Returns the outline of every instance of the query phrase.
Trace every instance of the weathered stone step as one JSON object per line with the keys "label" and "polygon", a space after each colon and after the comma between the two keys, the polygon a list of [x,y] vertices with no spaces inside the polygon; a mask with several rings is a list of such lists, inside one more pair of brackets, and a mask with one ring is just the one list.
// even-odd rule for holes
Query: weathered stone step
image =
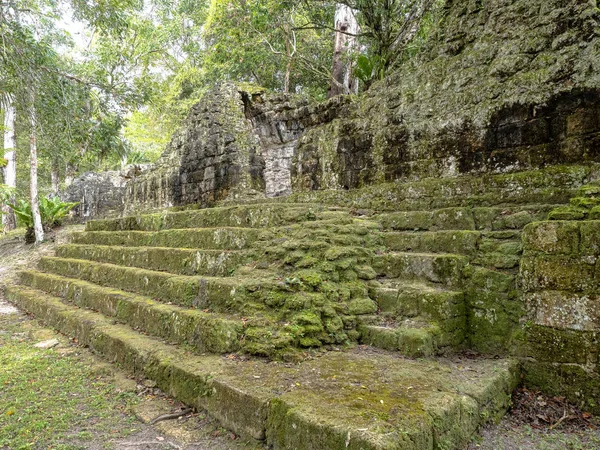
{"label": "weathered stone step", "polygon": [[376,255],[373,259],[373,269],[377,272],[379,276],[385,276],[388,278],[411,279],[422,279],[431,282],[444,284],[448,286],[461,286],[463,277],[462,271],[468,262],[467,258],[463,256],[451,254],[414,253],[406,252],[390,252],[380,255]]}
{"label": "weathered stone step", "polygon": [[52,257],[43,257],[40,261],[39,266],[40,270],[70,278],[78,278],[99,285],[136,293],[156,299],[166,303],[170,302],[177,305],[202,309],[209,309],[213,312],[225,312],[238,311],[242,303],[248,301],[248,296],[244,296],[249,290],[258,291],[260,286],[266,287],[270,285],[268,281],[258,280],[241,279],[234,277],[197,277],[177,275],[137,268],[132,268],[109,264],[90,261]]}
{"label": "weathered stone step", "polygon": [[379,221],[384,230],[410,231],[465,230],[490,230],[494,231],[507,230],[520,230],[528,223],[541,220],[545,220],[549,212],[557,206],[556,204],[543,204],[541,205],[533,205],[506,207],[454,207],[432,210],[424,210],[404,211],[381,214],[373,218]]}
{"label": "weathered stone step", "polygon": [[481,236],[481,232],[477,231],[457,230],[445,230],[441,231],[413,232],[388,232],[382,234],[384,244],[389,250],[396,251],[434,252],[458,254],[462,255],[473,256],[476,254]]}
{"label": "weathered stone step", "polygon": [[180,211],[134,216],[112,219],[87,221],[86,231],[125,231],[129,230],[148,231],[156,231],[170,229],[231,227],[264,228],[299,222],[321,219],[331,219],[347,217],[349,212],[341,208],[324,207],[319,205],[309,204],[286,204],[266,203],[268,204],[245,205]]}
{"label": "weathered stone step", "polygon": [[400,323],[386,324],[365,324],[359,325],[358,329],[361,343],[379,348],[385,350],[396,351],[407,357],[431,357],[438,354],[441,345],[440,338],[441,332],[437,326],[425,322],[414,319],[407,319]]}
{"label": "weathered stone step", "polygon": [[369,295],[378,305],[380,311],[394,318],[408,318],[420,316],[442,323],[458,319],[465,326],[466,309],[464,292],[455,290],[445,289],[439,285],[433,285],[421,282],[402,282],[385,280],[372,281],[369,287]]}
{"label": "weathered stone step", "polygon": [[432,210],[441,208],[474,206],[479,207],[508,207],[536,204],[565,204],[574,196],[578,188],[597,177],[598,164],[593,163],[582,165],[555,165],[542,169],[499,174],[467,175],[452,177],[424,178],[417,181],[376,184],[359,189],[306,191],[296,192],[280,201],[299,202],[306,202],[335,205],[358,209],[368,209],[380,211],[405,211]]}
{"label": "weathered stone step", "polygon": [[187,309],[176,306],[159,303],[149,298],[114,289],[106,288],[80,280],[34,271],[24,271],[19,273],[20,283],[74,303],[79,307],[97,311],[106,316],[115,318],[119,323],[127,324],[134,328],[174,343],[191,345],[199,352],[224,353],[231,353],[239,350],[244,331],[244,323],[240,318],[203,312],[195,309]]}
{"label": "weathered stone step", "polygon": [[267,445],[276,449],[311,449],[336,450],[345,448],[370,450],[399,449],[462,449],[483,421],[496,418],[505,412],[509,405],[510,394],[519,382],[518,364],[511,360],[458,359],[409,360],[367,347],[348,352],[331,352],[296,365],[287,365],[259,360],[232,360],[218,356],[195,356],[153,338],[140,335],[124,325],[116,325],[101,315],[65,304],[59,299],[29,288],[10,286],[6,290],[8,299],[45,322],[139,376],[155,380],[158,387],[188,405],[206,410],[226,427],[238,433],[267,441]]}
{"label": "weathered stone step", "polygon": [[382,238],[385,245],[389,250],[402,251],[454,253],[467,256],[471,262],[482,266],[503,269],[509,269],[517,266],[522,252],[521,232],[516,230],[492,231],[445,230],[438,231],[399,231],[382,233]]}
{"label": "weathered stone step", "polygon": [[247,251],[235,251],[184,249],[164,247],[128,247],[93,245],[66,244],[57,248],[56,253],[58,257],[74,259],[83,259],[101,262],[185,275],[203,275],[221,277],[231,275],[236,268],[252,260],[253,254]]}
{"label": "weathered stone step", "polygon": [[73,243],[78,244],[139,247],[163,247],[205,249],[216,249],[233,250],[247,248],[264,234],[263,230],[248,228],[203,228],[197,229],[189,228],[187,229],[174,229],[155,232],[137,231],[117,231],[113,232],[101,231],[93,231],[72,233],[71,238]]}

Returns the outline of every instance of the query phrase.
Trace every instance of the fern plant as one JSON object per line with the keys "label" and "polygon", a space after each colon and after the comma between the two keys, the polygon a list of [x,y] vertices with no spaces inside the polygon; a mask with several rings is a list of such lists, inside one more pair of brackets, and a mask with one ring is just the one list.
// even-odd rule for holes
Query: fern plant
{"label": "fern plant", "polygon": [[377,55],[359,55],[356,61],[356,66],[354,72],[355,76],[364,83],[365,90],[367,90],[373,82],[384,77],[385,73],[385,64],[383,59]]}
{"label": "fern plant", "polygon": [[63,220],[73,208],[79,204],[79,202],[62,202],[59,197],[49,198],[45,198],[40,199],[40,211],[42,222],[45,227],[50,228],[61,225]]}
{"label": "fern plant", "polygon": [[[62,202],[59,197],[49,198],[40,198],[39,205],[42,225],[46,231],[62,224],[62,221],[73,208],[79,204],[76,202]],[[17,222],[19,226],[23,226],[27,228],[25,239],[27,243],[31,243],[35,241],[33,216],[30,202],[25,200],[20,200],[13,204],[7,204],[14,212],[17,218]]]}

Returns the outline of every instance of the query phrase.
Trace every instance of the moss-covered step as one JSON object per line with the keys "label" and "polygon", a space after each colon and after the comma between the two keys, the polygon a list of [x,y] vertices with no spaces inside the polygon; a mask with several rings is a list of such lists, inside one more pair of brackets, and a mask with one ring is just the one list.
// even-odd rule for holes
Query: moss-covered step
{"label": "moss-covered step", "polygon": [[376,255],[373,259],[373,268],[379,276],[385,276],[388,278],[411,279],[420,279],[435,283],[440,283],[449,286],[461,286],[463,279],[463,270],[468,262],[467,258],[459,255],[449,254],[416,253],[404,252],[390,252],[380,255]]}
{"label": "moss-covered step", "polygon": [[97,311],[108,317],[114,317],[119,323],[128,324],[133,328],[177,344],[186,344],[198,352],[229,353],[240,350],[245,325],[240,317],[216,314],[159,303],[149,298],[114,289],[103,287],[80,280],[34,271],[23,271],[18,274],[22,284],[64,299],[73,303],[80,307]]}
{"label": "moss-covered step", "polygon": [[363,324],[359,325],[358,330],[360,334],[360,342],[364,344],[373,346],[381,349],[398,352],[403,356],[412,357],[431,357],[438,354],[439,350],[442,345],[440,341],[441,332],[437,326],[416,318],[414,319],[406,319],[400,322],[394,323],[370,324]]}
{"label": "moss-covered step", "polygon": [[275,228],[271,229],[273,240],[280,244],[285,244],[289,246],[293,241],[307,240],[324,242],[332,245],[345,246],[381,246],[381,240],[379,230],[379,225],[377,222],[359,219],[349,219],[345,223],[326,221],[316,221]]}
{"label": "moss-covered step", "polygon": [[452,322],[457,322],[461,328],[466,327],[465,319],[466,315],[465,295],[463,291],[446,289],[442,286],[420,282],[408,282],[394,281],[382,279],[370,282],[369,295],[376,302],[381,313],[394,319],[410,318],[419,316],[439,323],[443,326]]}
{"label": "moss-covered step", "polygon": [[511,207],[517,205],[540,204],[565,204],[576,193],[578,188],[597,176],[598,167],[596,163],[582,165],[555,165],[542,169],[499,174],[471,175],[437,178],[425,178],[418,181],[377,184],[370,185],[360,189],[340,190],[299,191],[289,196],[285,201],[327,204],[359,209],[368,209],[380,211],[429,210],[451,207],[464,207],[468,206],[485,207]]}
{"label": "moss-covered step", "polygon": [[82,259],[159,271],[164,271],[176,274],[187,275],[203,275],[220,277],[231,275],[236,268],[253,260],[253,253],[246,251],[214,250],[180,249],[165,247],[128,247],[93,245],[66,244],[57,248],[56,253],[58,257],[74,259]]}
{"label": "moss-covered step", "polygon": [[237,227],[263,228],[284,225],[284,224],[321,219],[331,219],[348,216],[348,212],[340,208],[336,209],[328,208],[319,205],[307,204],[298,205],[273,203],[273,204],[239,205],[224,207],[169,212],[125,217],[121,218],[89,221],[86,224],[86,231],[125,231],[129,230],[148,231],[156,231],[168,229],[193,228]]}
{"label": "moss-covered step", "polygon": [[392,232],[382,233],[382,237],[384,244],[389,250],[406,252],[407,251],[423,252],[446,253],[474,256],[478,249],[478,243],[482,233],[478,231],[462,230],[444,230],[442,231],[414,232]]}
{"label": "moss-covered step", "polygon": [[70,278],[77,278],[103,286],[133,292],[159,300],[166,303],[170,302],[177,305],[202,309],[209,309],[213,312],[224,312],[239,311],[249,300],[253,294],[258,295],[263,291],[267,292],[275,287],[275,283],[269,280],[254,279],[233,277],[212,277],[184,276],[136,268],[132,268],[109,264],[90,261],[52,257],[43,257],[40,261],[39,266],[40,270]]}
{"label": "moss-covered step", "polygon": [[265,232],[259,229],[245,228],[190,228],[186,229],[172,229],[156,232],[134,231],[119,231],[111,232],[101,231],[79,232],[71,233],[71,239],[73,244],[143,247],[163,247],[205,249],[217,249],[232,250],[248,248],[252,243],[265,236]]}
{"label": "moss-covered step", "polygon": [[553,210],[557,205],[553,204],[535,204],[529,205],[502,207],[453,207],[430,210],[402,211],[381,214],[373,218],[381,224],[383,230],[408,231],[472,230],[489,230],[494,231],[522,229],[528,223],[545,219],[549,212]]}
{"label": "moss-covered step", "polygon": [[137,375],[155,380],[158,387],[186,404],[206,410],[226,427],[238,433],[267,441],[267,445],[275,449],[372,450],[449,450],[463,448],[481,423],[500,417],[509,406],[511,393],[519,381],[519,365],[513,360],[457,359],[411,360],[369,347],[360,347],[350,352],[331,352],[295,365],[257,360],[233,360],[214,355],[196,356],[154,338],[141,335],[98,314],[65,304],[59,299],[29,288],[8,286],[7,298],[40,319]]}
{"label": "moss-covered step", "polygon": [[478,252],[472,257],[471,262],[474,264],[493,269],[510,269],[518,267],[523,250],[521,239],[521,233],[516,231],[498,231],[494,232],[484,232],[478,244]]}

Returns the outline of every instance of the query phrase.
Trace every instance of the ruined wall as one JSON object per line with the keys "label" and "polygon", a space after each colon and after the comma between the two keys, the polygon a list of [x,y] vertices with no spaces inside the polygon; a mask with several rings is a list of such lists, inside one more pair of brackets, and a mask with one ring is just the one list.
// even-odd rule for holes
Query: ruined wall
{"label": "ruined wall", "polygon": [[122,171],[110,171],[98,173],[88,172],[83,174],[74,180],[72,184],[63,191],[59,196],[63,201],[80,203],[73,210],[71,215],[75,221],[84,221],[93,218],[101,218],[121,215],[124,207],[124,196],[127,182],[135,173],[141,170],[138,168],[133,167]]}
{"label": "ruined wall", "polygon": [[371,90],[330,124],[313,129],[302,137],[293,167],[294,189],[355,188],[374,183],[404,178],[443,177],[463,174],[525,170],[553,164],[599,160],[598,87],[600,83],[600,40],[598,36],[598,11],[595,1],[579,0],[457,0],[447,1],[440,24],[423,54],[386,79],[374,85]]}
{"label": "ruined wall", "polygon": [[206,93],[201,102],[194,106],[183,127],[174,137],[161,157],[151,170],[129,183],[125,197],[126,211],[157,209],[172,206],[195,204],[206,207],[217,201],[237,201],[250,198],[274,197],[291,193],[291,163],[299,138],[306,129],[332,121],[341,106],[349,102],[349,98],[339,97],[324,103],[311,103],[299,96],[276,94],[267,95],[264,90],[250,86],[238,86],[227,83],[221,85]]}
{"label": "ruined wall", "polygon": [[255,143],[247,133],[247,125],[241,101],[236,98],[237,93],[234,86],[224,84],[205,94],[203,101],[193,107],[181,130],[175,134],[167,148],[152,170],[128,183],[126,195],[126,206],[128,211],[138,209],[150,209],[177,205],[198,203],[206,205],[213,201],[225,199],[233,188],[239,185],[240,191],[250,195],[260,187],[260,182],[254,174],[256,166],[261,164],[255,157]]}
{"label": "ruined wall", "polygon": [[521,264],[519,280],[523,303],[527,311],[523,331],[523,341],[520,355],[526,357],[524,364],[527,383],[559,395],[565,395],[572,401],[596,411],[600,410],[600,406],[593,401],[600,397],[600,372],[598,367],[600,351],[600,220],[600,185],[582,187],[578,196],[571,201],[571,207],[562,208],[550,213],[550,217],[565,217],[573,220],[548,221],[532,223],[525,228],[523,236],[524,254]]}
{"label": "ruined wall", "polygon": [[600,16],[594,0],[447,0],[438,24],[421,54],[403,65],[401,69],[358,97],[340,97],[318,105],[293,95],[269,94],[257,88],[222,85],[207,93],[191,114],[158,163],[154,172],[137,180],[128,187],[126,205],[140,209],[189,204],[209,205],[214,201],[252,196],[277,196],[305,190],[324,189],[352,189],[388,181],[482,173],[499,173],[533,169],[550,165],[600,161],[600,38],[597,24]]}

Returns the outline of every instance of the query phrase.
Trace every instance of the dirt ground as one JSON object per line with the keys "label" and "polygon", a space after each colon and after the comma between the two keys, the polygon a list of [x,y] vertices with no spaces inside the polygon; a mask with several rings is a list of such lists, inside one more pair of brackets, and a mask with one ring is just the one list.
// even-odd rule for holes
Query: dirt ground
{"label": "dirt ground", "polygon": [[[14,447],[6,443],[7,424],[11,424],[14,433],[23,433],[31,431],[19,428],[19,423],[7,416],[2,404],[18,401],[13,398],[6,398],[0,388],[0,450],[25,448],[42,449],[91,449],[154,450],[173,449],[188,450],[263,449],[262,445],[254,441],[247,441],[224,429],[202,412],[193,411],[174,419],[161,421],[152,426],[148,423],[161,415],[180,412],[185,407],[155,388],[149,380],[135,380],[72,342],[67,338],[45,328],[34,319],[19,311],[3,299],[0,289],[0,350],[14,344],[14,352],[8,354],[0,352],[0,358],[19,359],[32,356],[41,358],[41,364],[51,364],[66,360],[80,368],[86,376],[101,383],[87,390],[89,405],[81,403],[80,407],[94,406],[97,414],[84,426],[80,423],[52,430],[52,420],[45,420],[46,427],[31,445]],[[466,450],[525,450],[600,449],[600,420],[572,407],[559,398],[551,398],[520,388],[513,397],[513,408],[500,423],[484,427]],[[20,268],[33,267],[40,256],[52,253],[55,245],[65,242],[67,233],[80,227],[68,227],[51,235],[48,242],[39,247],[26,246],[18,232],[0,237],[0,286],[14,281],[15,272]],[[97,386],[109,390],[116,399],[114,404],[100,406],[93,394]],[[48,408],[47,412],[35,411],[43,417],[56,415],[62,405],[50,402],[41,404],[40,408]],[[33,350],[34,344],[56,340],[58,344],[47,350]],[[108,406],[119,411],[104,411]],[[0,381],[4,369],[0,363]],[[11,380],[11,374],[5,372],[4,376]],[[44,433],[48,433],[48,440],[43,441]],[[61,389],[67,389],[62,379]],[[48,379],[47,384],[57,381]],[[15,381],[14,389],[20,388]]]}

